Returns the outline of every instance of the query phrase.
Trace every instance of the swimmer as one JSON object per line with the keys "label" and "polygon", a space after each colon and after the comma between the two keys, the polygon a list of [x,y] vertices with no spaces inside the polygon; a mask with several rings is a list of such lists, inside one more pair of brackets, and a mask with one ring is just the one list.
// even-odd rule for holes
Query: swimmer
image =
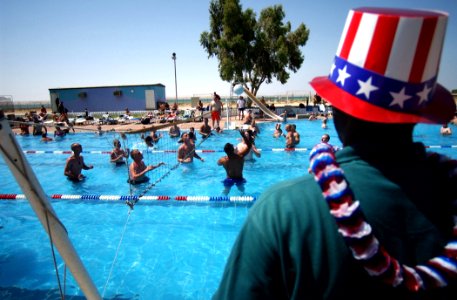
{"label": "swimmer", "polygon": [[55,129],[54,133],[54,137],[64,137],[66,135],[65,131],[64,131],[59,127],[61,126],[56,126]]}
{"label": "swimmer", "polygon": [[230,191],[232,186],[236,185],[239,191],[244,192],[244,183],[247,181],[243,178],[244,158],[248,153],[251,149],[252,145],[251,141],[246,136],[243,131],[240,130],[240,133],[247,146],[247,147],[240,152],[236,153],[233,144],[228,143],[224,146],[224,150],[227,155],[222,157],[218,160],[217,164],[224,167],[227,176],[225,180],[223,181],[224,185],[224,189],[223,193],[227,196]]}
{"label": "swimmer", "polygon": [[99,125],[97,125],[97,132],[96,130],[95,134],[100,136],[103,135],[102,127],[99,123]]}
{"label": "swimmer", "polygon": [[279,123],[278,122],[275,126],[275,130],[273,136],[274,138],[278,138],[282,136],[283,134],[283,132],[281,128],[281,124]]}
{"label": "swimmer", "polygon": [[76,182],[83,180],[86,177],[81,173],[82,169],[86,170],[93,169],[93,165],[86,165],[83,158],[80,154],[82,153],[82,146],[78,143],[72,143],[71,148],[74,154],[67,159],[66,164],[64,171],[64,175],[70,180]]}
{"label": "swimmer", "polygon": [[212,131],[211,127],[208,123],[208,118],[205,118],[203,119],[204,123],[200,128],[199,132],[202,136],[204,139],[208,137],[212,134],[211,131]]}
{"label": "swimmer", "polygon": [[[253,131],[249,129],[244,131],[244,136],[245,134],[246,138],[250,140],[252,146],[251,147],[250,151],[244,156],[244,160],[247,161],[255,161],[254,156],[254,155],[259,158],[261,157],[261,152],[256,147],[254,142],[255,138]],[[245,141],[245,139],[241,139],[243,140],[236,146],[235,152],[238,153],[242,153],[248,146]]]}
{"label": "swimmer", "polygon": [[111,153],[110,156],[110,162],[115,163],[118,165],[121,164],[125,164],[125,158],[127,158],[129,153],[129,149],[126,150],[128,151],[123,151],[125,150],[121,149],[121,143],[118,139],[114,139],[113,142],[114,148]]}
{"label": "swimmer", "polygon": [[191,139],[189,135],[191,133],[184,133],[181,138],[182,142],[182,144],[178,149],[178,156],[177,158],[179,163],[189,163],[193,162],[194,157],[201,160],[203,163],[204,159],[197,154],[195,150],[195,145],[193,141]]}
{"label": "swimmer", "polygon": [[176,123],[177,122],[174,122],[172,127],[170,127],[169,132],[169,136],[173,138],[181,136],[180,135],[180,129]]}
{"label": "swimmer", "polygon": [[328,117],[325,115],[322,120],[322,126],[321,124],[322,129],[327,129],[327,125]]}
{"label": "swimmer", "polygon": [[160,162],[158,165],[154,166],[152,165],[146,166],[143,160],[143,156],[141,152],[137,149],[133,149],[130,154],[133,161],[130,165],[129,170],[129,183],[134,184],[143,183],[148,181],[149,179],[145,174],[150,171],[155,169],[165,164],[164,162]]}
{"label": "swimmer", "polygon": [[195,131],[195,128],[194,127],[190,127],[189,130],[189,138],[195,143],[197,139]]}
{"label": "swimmer", "polygon": [[152,128],[152,131],[150,135],[152,139],[153,143],[157,143],[162,137],[164,135],[160,134],[157,134],[157,130],[156,128]]}
{"label": "swimmer", "polygon": [[299,144],[300,142],[300,135],[297,131],[296,128],[296,124],[292,124],[291,127],[292,125],[292,130],[295,142],[295,146]]}
{"label": "swimmer", "polygon": [[287,134],[284,134],[284,135],[286,139],[286,149],[290,149],[290,150],[295,148],[296,142],[294,133],[293,129],[292,124],[287,124],[285,128]]}

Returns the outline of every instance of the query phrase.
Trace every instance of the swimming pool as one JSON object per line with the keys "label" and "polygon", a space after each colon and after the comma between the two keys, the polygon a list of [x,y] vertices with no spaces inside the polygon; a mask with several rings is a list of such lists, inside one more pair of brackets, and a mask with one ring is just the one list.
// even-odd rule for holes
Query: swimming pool
{"label": "swimming pool", "polygon": [[[216,289],[232,244],[251,206],[245,202],[211,201],[139,201],[132,212],[122,201],[97,200],[52,200],[53,207],[68,231],[71,239],[96,285],[106,299],[209,299]],[[61,140],[45,144],[36,137],[18,137],[19,142],[37,176],[47,195],[127,195],[166,196],[173,200],[177,196],[205,196],[224,200],[222,181],[225,176],[223,168],[216,165],[217,159],[224,155],[222,148],[226,142],[238,143],[239,133],[225,130],[221,135],[215,135],[199,145],[198,149],[205,162],[196,161],[190,166],[181,166],[171,170],[176,164],[177,141],[168,139],[166,132],[154,152],[145,152],[145,163],[156,163],[162,160],[168,164],[152,172],[150,183],[132,187],[127,184],[126,166],[117,167],[110,164],[106,152],[112,149],[112,139],[120,137],[114,132],[99,136],[89,133],[68,136]],[[0,199],[0,299],[58,299],[59,295],[48,238],[27,201],[23,200],[8,201]],[[246,189],[244,195],[256,197],[273,183],[306,174],[308,166],[308,151],[283,152],[284,140],[272,139],[274,123],[259,124],[261,133],[256,142],[258,148],[262,149],[262,157],[245,164]],[[63,169],[68,155],[60,151],[68,151],[72,142],[82,143],[86,163],[95,165],[93,170],[83,171],[88,179],[78,184],[64,180]],[[457,158],[457,149],[449,147],[457,144],[457,135],[442,137],[439,133],[439,126],[420,125],[415,129],[414,139],[424,141],[425,145],[436,146],[433,150]],[[309,149],[317,142],[324,131],[318,121],[296,121],[297,129],[301,135],[300,149]],[[0,162],[0,194],[17,194],[22,193],[2,158]],[[73,299],[82,298],[82,294],[71,275],[67,273],[66,295]],[[129,135],[122,143],[130,148],[143,146],[138,135]],[[333,126],[329,121],[330,142],[339,145]],[[234,187],[228,196],[243,196],[241,192]],[[63,262],[58,256],[59,273],[63,279]],[[108,277],[114,260],[112,276]],[[157,185],[149,186],[158,179]]]}

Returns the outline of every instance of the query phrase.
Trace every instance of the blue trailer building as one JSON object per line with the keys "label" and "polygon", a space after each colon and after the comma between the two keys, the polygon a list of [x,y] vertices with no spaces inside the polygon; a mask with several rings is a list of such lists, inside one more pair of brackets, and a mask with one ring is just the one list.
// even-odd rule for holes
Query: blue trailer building
{"label": "blue trailer building", "polygon": [[158,102],[166,102],[165,85],[159,84],[132,85],[110,86],[88,87],[58,88],[49,89],[51,106],[53,111],[57,111],[56,99],[59,99],[70,112],[83,112],[86,108],[92,112],[117,111],[124,111],[127,107],[130,111],[139,110],[155,110],[158,106]]}

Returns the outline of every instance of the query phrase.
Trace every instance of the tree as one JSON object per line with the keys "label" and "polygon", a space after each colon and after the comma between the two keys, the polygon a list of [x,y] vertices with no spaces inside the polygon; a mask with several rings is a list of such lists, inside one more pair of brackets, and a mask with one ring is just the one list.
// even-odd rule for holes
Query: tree
{"label": "tree", "polygon": [[210,32],[204,31],[200,37],[200,43],[208,54],[209,58],[215,56],[219,61],[219,73],[222,80],[242,85],[256,95],[260,87],[264,82],[270,84],[274,78],[284,85],[290,77],[289,72],[297,72],[303,63],[304,59],[299,47],[305,45],[308,39],[309,31],[302,22],[295,31],[291,31],[291,22],[283,22],[285,14],[281,5],[277,5],[263,9],[258,20],[252,9],[243,10],[238,0],[211,0],[210,5]]}

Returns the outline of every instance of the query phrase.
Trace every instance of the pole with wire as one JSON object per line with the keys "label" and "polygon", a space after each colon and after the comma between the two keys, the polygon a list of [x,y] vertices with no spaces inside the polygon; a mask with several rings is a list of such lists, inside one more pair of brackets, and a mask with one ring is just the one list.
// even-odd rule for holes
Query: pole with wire
{"label": "pole with wire", "polygon": [[174,51],[172,54],[172,58],[174,62],[174,67],[175,83],[175,104],[177,104],[177,98],[178,100],[177,91],[177,81],[176,64],[176,54]]}

